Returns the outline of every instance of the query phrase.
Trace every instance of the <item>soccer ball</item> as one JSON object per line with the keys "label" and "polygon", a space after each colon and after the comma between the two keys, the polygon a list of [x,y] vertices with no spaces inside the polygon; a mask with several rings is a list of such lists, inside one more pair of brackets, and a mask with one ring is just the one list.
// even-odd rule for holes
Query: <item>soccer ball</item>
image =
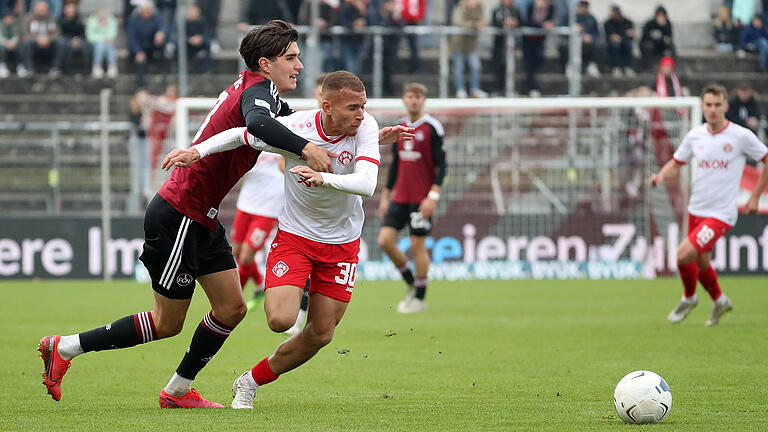
{"label": "soccer ball", "polygon": [[640,370],[629,373],[620,380],[616,387],[614,394],[614,404],[618,415],[624,422],[638,424],[658,423],[664,420],[668,414],[671,407],[672,399],[670,388],[664,379],[654,372]]}

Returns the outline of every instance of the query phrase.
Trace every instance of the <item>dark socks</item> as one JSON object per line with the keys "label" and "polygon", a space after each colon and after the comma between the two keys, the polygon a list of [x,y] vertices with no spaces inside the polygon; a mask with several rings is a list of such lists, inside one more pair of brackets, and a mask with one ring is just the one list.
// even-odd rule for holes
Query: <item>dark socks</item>
{"label": "dark socks", "polygon": [[138,314],[127,316],[105,326],[101,327],[85,332],[79,334],[80,342],[83,352],[107,350],[131,347],[157,339],[157,335],[152,318],[151,312],[143,312]]}

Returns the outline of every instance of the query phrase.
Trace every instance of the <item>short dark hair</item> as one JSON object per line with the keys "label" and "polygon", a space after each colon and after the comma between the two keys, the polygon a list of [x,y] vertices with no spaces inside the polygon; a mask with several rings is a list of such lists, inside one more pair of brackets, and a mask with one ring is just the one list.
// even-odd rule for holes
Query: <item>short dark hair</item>
{"label": "short dark hair", "polygon": [[322,94],[324,98],[330,91],[339,91],[345,87],[354,92],[365,92],[365,87],[362,81],[355,75],[347,71],[339,70],[328,74],[323,81],[322,88]]}
{"label": "short dark hair", "polygon": [[256,72],[260,70],[258,62],[260,58],[264,57],[272,61],[286,52],[290,44],[298,41],[298,32],[289,24],[281,20],[272,20],[265,24],[249,31],[245,36],[240,44],[239,53],[245,61],[246,65],[251,71]]}
{"label": "short dark hair", "polygon": [[724,86],[717,84],[713,83],[704,86],[702,90],[702,97],[707,94],[719,95],[726,99],[728,98],[727,91]]}
{"label": "short dark hair", "polygon": [[407,93],[412,93],[419,94],[422,96],[426,97],[427,93],[427,88],[424,84],[416,82],[412,82],[405,85],[403,91],[403,96]]}

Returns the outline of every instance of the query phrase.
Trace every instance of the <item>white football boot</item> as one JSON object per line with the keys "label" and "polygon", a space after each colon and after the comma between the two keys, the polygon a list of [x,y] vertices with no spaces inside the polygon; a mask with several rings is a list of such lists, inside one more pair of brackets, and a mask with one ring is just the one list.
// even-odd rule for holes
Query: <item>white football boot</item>
{"label": "white football boot", "polygon": [[256,391],[258,387],[251,374],[250,370],[245,372],[233,382],[233,400],[230,406],[234,409],[253,409],[253,404]]}
{"label": "white football boot", "polygon": [[674,323],[678,323],[684,320],[692,309],[697,306],[698,302],[698,298],[695,294],[692,298],[683,297],[678,304],[669,314],[667,318],[669,322]]}
{"label": "white football boot", "polygon": [[718,301],[715,301],[713,306],[712,311],[709,317],[705,323],[706,326],[711,326],[715,325],[719,323],[719,319],[726,313],[732,310],[733,308],[731,300],[723,295],[721,296],[726,298],[724,300],[718,299]]}

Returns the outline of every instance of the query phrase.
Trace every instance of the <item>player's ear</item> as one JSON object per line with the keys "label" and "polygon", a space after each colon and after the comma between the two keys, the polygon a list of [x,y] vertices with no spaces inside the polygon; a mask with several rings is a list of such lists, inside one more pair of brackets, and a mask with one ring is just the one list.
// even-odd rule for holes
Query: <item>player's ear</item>
{"label": "player's ear", "polygon": [[322,109],[324,113],[329,114],[331,113],[331,103],[326,99],[322,101]]}
{"label": "player's ear", "polygon": [[258,61],[259,69],[264,72],[268,74],[272,73],[271,72],[271,63],[268,59],[264,57],[260,57]]}

